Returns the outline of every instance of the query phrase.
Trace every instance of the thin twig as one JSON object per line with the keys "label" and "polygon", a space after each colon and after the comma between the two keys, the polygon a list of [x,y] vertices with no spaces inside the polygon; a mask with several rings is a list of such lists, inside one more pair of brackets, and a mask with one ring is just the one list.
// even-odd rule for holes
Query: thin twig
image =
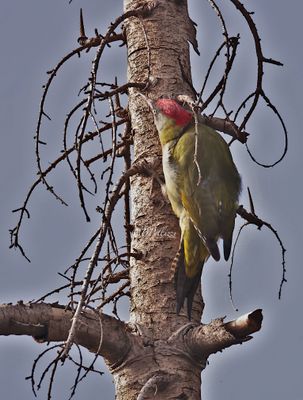
{"label": "thin twig", "polygon": [[239,206],[238,211],[237,209],[237,214],[247,221],[248,224],[253,224],[257,226],[259,230],[260,229],[264,226],[265,226],[273,233],[277,240],[281,249],[282,269],[282,275],[279,288],[278,296],[279,300],[281,298],[283,283],[287,282],[286,275],[286,261],[285,257],[286,249],[277,231],[278,230],[275,230],[271,224],[267,222],[262,220],[256,215],[252,213],[247,212],[244,208],[243,206]]}
{"label": "thin twig", "polygon": [[120,177],[115,189],[112,194],[107,204],[102,220],[101,228],[98,232],[98,236],[96,246],[93,254],[90,260],[83,282],[80,299],[78,303],[77,307],[72,320],[72,324],[70,329],[69,334],[64,347],[64,351],[62,355],[62,361],[66,358],[72,345],[74,341],[74,337],[76,332],[76,325],[86,299],[87,292],[94,269],[97,264],[99,255],[105,239],[107,232],[112,213],[117,202],[119,198],[120,192],[127,179],[131,176],[136,174],[142,170],[142,165],[134,165]]}

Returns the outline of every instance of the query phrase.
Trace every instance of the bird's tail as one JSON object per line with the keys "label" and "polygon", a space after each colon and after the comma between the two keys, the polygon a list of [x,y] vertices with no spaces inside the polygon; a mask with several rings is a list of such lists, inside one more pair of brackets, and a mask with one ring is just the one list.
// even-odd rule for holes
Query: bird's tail
{"label": "bird's tail", "polygon": [[200,282],[203,264],[202,261],[194,276],[190,277],[186,274],[186,269],[184,251],[184,246],[182,241],[179,251],[176,256],[174,261],[175,269],[175,284],[177,304],[176,307],[177,314],[179,314],[181,309],[184,304],[186,298],[187,300],[187,314],[190,321],[191,318],[192,306],[194,297]]}

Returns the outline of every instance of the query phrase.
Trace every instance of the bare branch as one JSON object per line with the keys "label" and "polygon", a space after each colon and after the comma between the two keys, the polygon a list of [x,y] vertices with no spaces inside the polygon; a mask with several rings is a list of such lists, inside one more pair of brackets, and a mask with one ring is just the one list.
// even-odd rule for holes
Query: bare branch
{"label": "bare branch", "polygon": [[[223,92],[221,95],[221,100],[222,98],[225,90],[226,82],[228,76],[232,68],[234,60],[235,60],[237,48],[239,43],[239,38],[235,37],[231,37],[233,38],[229,38],[229,45],[230,45],[232,49],[232,53],[229,59],[227,60],[225,70],[223,76],[219,82],[216,87],[210,95],[205,102],[202,102],[201,110],[203,111],[203,110],[207,108],[207,107],[217,95],[220,91],[224,91]],[[240,130],[241,131],[244,126],[241,125]],[[212,63],[210,68],[211,68],[213,64]]]}
{"label": "bare branch", "polygon": [[249,135],[250,134],[244,131],[240,131],[238,126],[233,122],[226,119],[224,119],[212,116],[210,117],[204,115],[201,117],[201,121],[214,129],[229,135],[238,140],[242,143],[246,143]]}
{"label": "bare branch", "polygon": [[[71,324],[72,316],[72,312],[64,307],[57,304],[49,304],[45,303],[35,304],[24,304],[20,301],[17,305],[0,305],[0,335],[26,335],[31,336],[39,342],[61,342],[66,340]],[[86,348],[93,353],[97,353],[103,356],[111,363],[115,363],[123,357],[129,350],[129,340],[124,323],[112,317],[105,314],[100,314],[95,311],[86,310],[82,312],[78,319],[74,337],[75,343]],[[100,318],[102,323],[103,337],[101,349],[98,350],[100,342]]]}
{"label": "bare branch", "polygon": [[[63,154],[50,164],[48,168],[41,172],[38,179],[33,183],[27,194],[22,206],[12,212],[16,212],[20,211],[20,215],[17,224],[14,228],[10,230],[11,243],[10,248],[14,247],[19,249],[24,257],[29,261],[30,261],[26,256],[19,242],[19,234],[24,215],[30,216],[27,209],[28,203],[34,190],[42,182],[42,178],[48,175],[52,171],[54,170],[59,163],[67,158],[70,154],[76,150],[76,144],[65,151]],[[93,139],[100,132],[91,132],[83,137],[82,143],[85,143]],[[112,124],[107,124],[102,128],[100,128],[100,131],[105,131],[111,128]],[[127,120],[125,118],[121,120],[117,121],[117,126],[124,124]]]}
{"label": "bare branch", "polygon": [[90,260],[83,283],[81,291],[80,301],[79,301],[74,315],[72,320],[72,324],[65,346],[64,354],[62,356],[63,360],[66,357],[74,341],[74,338],[76,331],[77,322],[81,314],[85,302],[89,284],[90,284],[92,274],[96,265],[97,265],[100,252],[103,245],[106,234],[109,227],[109,222],[116,203],[119,198],[121,189],[130,176],[132,176],[140,172],[144,168],[147,166],[142,167],[139,163],[138,165],[134,165],[127,171],[122,175],[116,187],[108,201],[104,214],[102,221],[101,227],[98,233],[97,243],[93,254]]}
{"label": "bare branch", "polygon": [[261,308],[252,312],[246,314],[240,317],[233,321],[228,322],[224,325],[227,330],[234,336],[238,338],[244,338],[260,330],[263,318],[262,312]]}
{"label": "bare branch", "polygon": [[196,327],[192,326],[188,331],[185,337],[185,341],[193,356],[198,359],[199,355],[203,355],[203,359],[209,355],[215,353],[233,345],[247,341],[251,339],[251,334],[256,332],[261,329],[261,325],[263,317],[260,309],[242,316],[236,320],[224,324],[222,318],[214,320],[209,325],[201,325]]}
{"label": "bare branch", "polygon": [[274,162],[269,164],[265,164],[258,161],[256,159],[248,147],[246,143],[246,148],[251,159],[257,164],[265,168],[269,168],[273,167],[279,163],[283,160],[288,150],[288,134],[286,126],[284,121],[281,115],[277,109],[272,103],[268,97],[266,96],[264,92],[262,92],[261,96],[266,102],[268,107],[272,110],[279,120],[282,127],[284,139],[284,147],[281,156]]}
{"label": "bare branch", "polygon": [[[283,285],[287,280],[285,276],[286,276],[286,262],[285,257],[286,249],[276,229],[274,229],[272,225],[269,223],[260,219],[258,216],[252,213],[247,212],[242,205],[240,205],[237,211],[238,216],[239,215],[249,223],[244,225],[246,226],[249,224],[253,224],[257,226],[259,230],[260,228],[261,230],[262,226],[266,226],[274,235],[278,242],[281,250],[282,266],[282,277],[280,283],[278,297],[281,298]],[[242,230],[244,226],[240,229]]]}

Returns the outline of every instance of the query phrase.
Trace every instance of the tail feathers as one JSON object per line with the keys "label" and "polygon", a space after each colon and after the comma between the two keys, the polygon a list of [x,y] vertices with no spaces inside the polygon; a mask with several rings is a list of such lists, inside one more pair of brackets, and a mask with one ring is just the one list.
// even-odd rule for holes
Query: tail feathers
{"label": "tail feathers", "polygon": [[178,315],[182,307],[183,307],[185,299],[187,298],[187,313],[189,320],[191,320],[191,316],[193,300],[201,278],[202,269],[203,263],[201,263],[201,267],[196,275],[192,278],[187,276],[185,270],[184,254],[183,245],[179,252],[179,256],[176,265],[175,278],[175,282],[177,302],[176,310]]}
{"label": "tail feathers", "polygon": [[223,242],[224,258],[226,262],[228,260],[230,255],[232,243],[232,234],[229,238],[225,238],[224,237]]}
{"label": "tail feathers", "polygon": [[191,278],[187,277],[186,278],[184,285],[184,289],[188,287],[187,296],[187,311],[188,319],[191,320],[191,316],[192,308],[194,297],[199,285],[201,278],[202,270],[202,266],[204,265],[201,265],[201,267],[198,273],[195,277]]}
{"label": "tail feathers", "polygon": [[225,233],[223,230],[223,241],[224,259],[227,261],[230,255],[232,245],[233,233],[235,222],[235,217],[233,216],[229,224],[226,224],[225,231]]}
{"label": "tail feathers", "polygon": [[210,238],[206,238],[205,244],[211,255],[214,259],[215,261],[219,261],[220,259],[220,252],[217,243],[218,242],[214,239]]}

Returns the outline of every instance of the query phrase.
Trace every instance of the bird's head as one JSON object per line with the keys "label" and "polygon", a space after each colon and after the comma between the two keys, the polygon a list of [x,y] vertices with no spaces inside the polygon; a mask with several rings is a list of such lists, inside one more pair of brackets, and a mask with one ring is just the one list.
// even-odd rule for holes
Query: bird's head
{"label": "bird's head", "polygon": [[[170,120],[170,123],[172,123],[178,127],[182,128],[188,125],[188,124],[192,119],[192,113],[186,110],[176,101],[172,99],[160,98],[154,104],[153,110],[155,122],[159,131],[163,122],[163,121]],[[160,125],[160,127],[157,126]]]}
{"label": "bird's head", "polygon": [[161,98],[155,101],[151,101],[142,95],[152,111],[154,116],[154,120],[155,124],[160,136],[161,143],[166,142],[175,138],[178,136],[180,131],[189,124],[193,117],[192,113],[183,108],[178,102],[172,99],[166,98]]}

